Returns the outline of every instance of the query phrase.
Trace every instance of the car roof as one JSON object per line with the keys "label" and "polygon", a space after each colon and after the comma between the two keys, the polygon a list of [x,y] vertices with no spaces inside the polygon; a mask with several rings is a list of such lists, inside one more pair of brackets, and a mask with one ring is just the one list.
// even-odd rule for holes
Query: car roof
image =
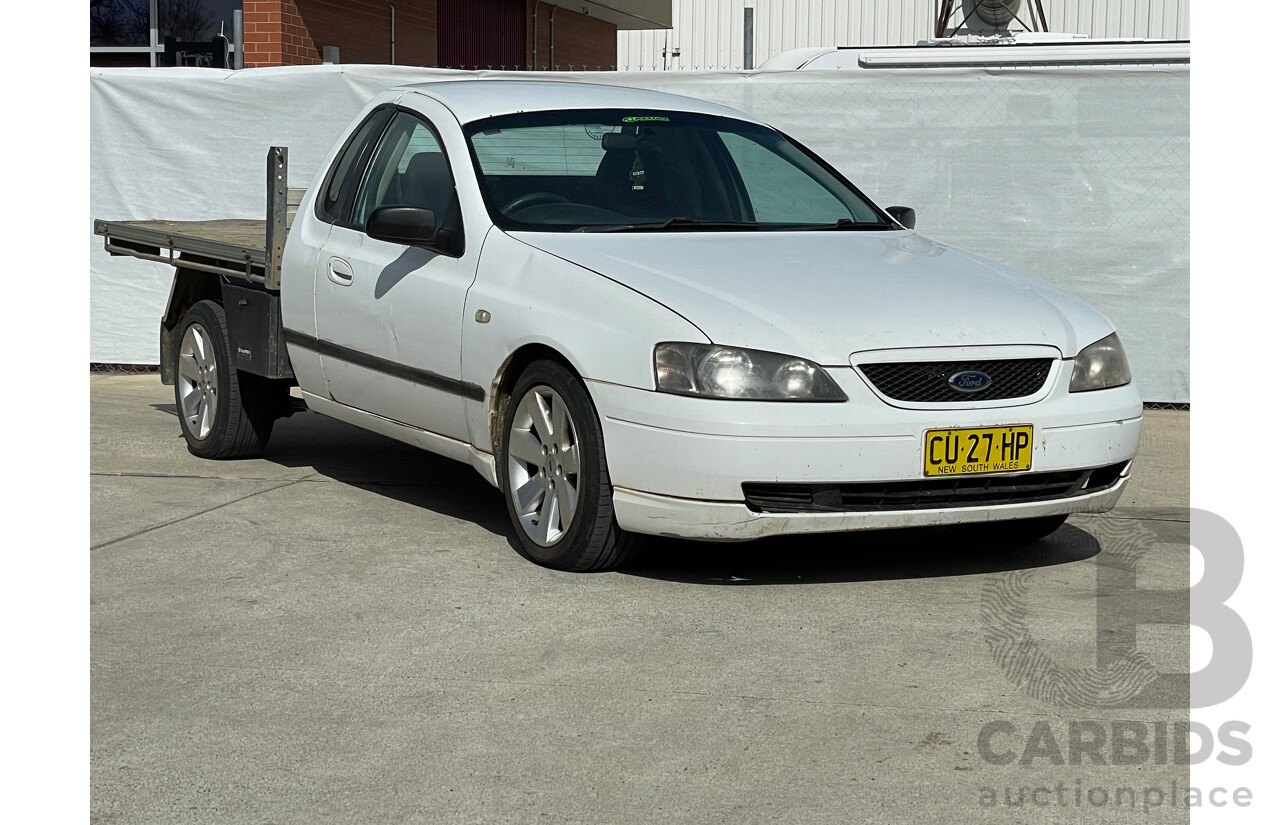
{"label": "car roof", "polygon": [[742,112],[731,108],[685,96],[630,87],[568,81],[524,80],[458,79],[406,85],[401,90],[425,95],[438,101],[450,109],[463,124],[494,116],[522,112],[579,109],[629,109],[688,112],[723,116],[755,122],[760,121]]}

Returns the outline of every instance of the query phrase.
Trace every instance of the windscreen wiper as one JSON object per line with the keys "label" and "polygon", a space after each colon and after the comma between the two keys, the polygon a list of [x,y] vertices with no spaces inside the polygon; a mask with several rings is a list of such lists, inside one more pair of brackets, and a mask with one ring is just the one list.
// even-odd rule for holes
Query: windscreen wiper
{"label": "windscreen wiper", "polygon": [[802,228],[809,229],[844,231],[882,231],[896,229],[896,226],[876,221],[855,221],[849,218],[841,218],[833,224],[823,224],[809,225]]}
{"label": "windscreen wiper", "polygon": [[753,231],[761,228],[762,224],[755,222],[731,221],[713,221],[697,220],[686,217],[677,216],[663,221],[640,223],[605,225],[590,225],[578,227],[574,232],[657,232],[673,230],[678,231],[692,229],[712,231]]}
{"label": "windscreen wiper", "polygon": [[641,223],[581,226],[571,231],[584,233],[591,232],[646,232],[677,231],[693,229],[708,231],[755,231],[759,230],[778,231],[886,231],[899,228],[893,225],[874,221],[857,221],[847,218],[842,218],[831,224],[805,224],[765,223],[745,221],[706,221],[677,216],[663,221]]}

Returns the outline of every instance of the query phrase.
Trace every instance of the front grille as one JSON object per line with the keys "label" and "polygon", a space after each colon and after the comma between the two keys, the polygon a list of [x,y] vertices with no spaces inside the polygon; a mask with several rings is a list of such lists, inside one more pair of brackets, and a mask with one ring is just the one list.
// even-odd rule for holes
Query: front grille
{"label": "front grille", "polygon": [[873,483],[812,484],[744,483],[742,487],[748,507],[758,512],[774,513],[890,511],[953,508],[991,504],[1005,504],[1051,500],[1098,492],[1117,483],[1125,465],[1121,463],[1091,470],[1024,474],[1011,476],[986,476]]}
{"label": "front grille", "polygon": [[[1053,358],[1026,359],[861,364],[857,366],[880,393],[894,400],[925,403],[938,403],[995,400],[1024,397],[1035,393],[1042,388],[1049,374]],[[991,378],[989,386],[977,391],[966,392],[955,389],[947,382],[950,377],[964,371],[979,371]]]}

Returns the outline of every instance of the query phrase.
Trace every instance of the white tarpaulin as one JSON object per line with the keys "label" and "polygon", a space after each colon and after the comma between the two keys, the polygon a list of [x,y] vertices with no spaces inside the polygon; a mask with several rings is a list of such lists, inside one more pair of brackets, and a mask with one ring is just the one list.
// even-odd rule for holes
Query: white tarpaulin
{"label": "white tarpaulin", "polygon": [[[772,123],[819,152],[880,205],[910,205],[917,210],[919,231],[1039,276],[1095,304],[1118,326],[1145,401],[1189,402],[1189,69],[983,69],[680,73],[549,73],[541,76],[673,91],[735,107]],[[503,77],[503,72],[474,73],[387,66],[318,66],[230,71],[199,69],[91,70],[91,217],[116,220],[165,218],[175,220],[265,216],[265,162],[270,145],[289,146],[291,187],[309,186],[326,151],[372,94],[389,86],[449,77]],[[158,360],[158,328],[173,270],[163,265],[107,255],[91,228],[91,363],[155,364]],[[786,288],[803,287],[790,273]],[[507,74],[524,80],[539,74]]]}

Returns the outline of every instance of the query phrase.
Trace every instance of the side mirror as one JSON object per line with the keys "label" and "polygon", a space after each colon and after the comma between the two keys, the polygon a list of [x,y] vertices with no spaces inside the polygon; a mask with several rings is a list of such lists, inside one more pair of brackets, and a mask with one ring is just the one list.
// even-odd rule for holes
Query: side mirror
{"label": "side mirror", "polygon": [[370,216],[366,224],[365,232],[374,239],[395,243],[411,245],[431,245],[435,243],[438,233],[434,211],[423,207],[402,206],[389,206],[376,209]]}
{"label": "side mirror", "polygon": [[914,229],[916,224],[916,214],[913,208],[902,206],[889,206],[885,211],[901,225],[907,229]]}

